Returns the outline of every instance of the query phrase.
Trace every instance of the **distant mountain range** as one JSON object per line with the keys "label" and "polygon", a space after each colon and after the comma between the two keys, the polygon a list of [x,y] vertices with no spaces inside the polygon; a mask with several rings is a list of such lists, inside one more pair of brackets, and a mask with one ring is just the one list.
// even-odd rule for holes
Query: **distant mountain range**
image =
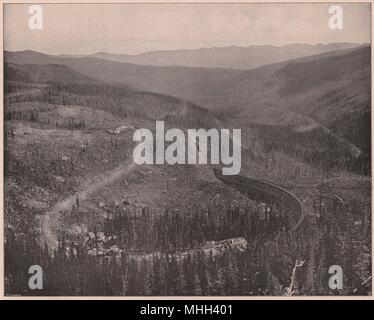
{"label": "distant mountain range", "polygon": [[[268,64],[290,60],[307,56],[333,51],[353,48],[360,45],[353,43],[330,43],[328,44],[319,44],[315,45],[305,44],[292,44],[279,47],[267,45],[261,46],[237,47],[238,46],[177,50],[153,51],[135,55],[119,54],[115,54],[104,52],[84,56],[86,57],[98,58],[108,60],[125,63],[131,63],[141,65],[164,66],[180,66],[193,67],[218,68],[241,69],[241,70],[250,69]],[[70,58],[79,57],[83,56],[60,56]]]}

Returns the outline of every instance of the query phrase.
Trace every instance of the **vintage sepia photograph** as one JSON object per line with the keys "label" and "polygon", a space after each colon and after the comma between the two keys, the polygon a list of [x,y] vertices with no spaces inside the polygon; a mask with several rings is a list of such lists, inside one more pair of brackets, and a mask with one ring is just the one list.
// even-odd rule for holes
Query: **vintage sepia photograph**
{"label": "vintage sepia photograph", "polygon": [[286,3],[3,3],[3,166],[4,296],[163,297],[212,296],[237,297],[372,296],[371,68],[371,2]]}

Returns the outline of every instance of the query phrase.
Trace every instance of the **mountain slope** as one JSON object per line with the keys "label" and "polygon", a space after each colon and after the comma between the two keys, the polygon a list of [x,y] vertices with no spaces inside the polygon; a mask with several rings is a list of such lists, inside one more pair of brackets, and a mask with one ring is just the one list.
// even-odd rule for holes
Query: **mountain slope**
{"label": "mountain slope", "polygon": [[[305,114],[319,116],[317,120],[324,123],[337,114],[329,113],[328,117],[325,117],[324,107],[319,100],[336,91],[343,90],[357,90],[356,99],[366,99],[370,94],[370,47],[364,47],[353,50],[345,50],[327,54],[319,55],[278,64],[262,67],[244,72],[230,83],[216,91],[219,97],[230,96],[232,102],[241,106],[245,109],[257,108],[254,104],[264,107],[268,106],[300,112]],[[346,111],[352,107],[342,102],[342,107]]]}
{"label": "mountain slope", "polygon": [[54,104],[62,104],[81,105],[107,110],[116,115],[122,117],[132,116],[150,120],[165,120],[167,123],[184,127],[219,127],[217,120],[209,111],[198,105],[188,101],[171,96],[136,90],[125,85],[115,84],[108,84],[83,75],[65,65],[47,64],[22,64],[4,63],[5,85],[9,92],[15,92],[13,99],[20,99],[21,93],[18,89],[28,84],[29,90],[32,83],[33,86],[44,84],[41,89],[25,91],[23,99],[27,99],[28,92],[38,93],[39,97],[32,98],[42,101],[47,101]]}
{"label": "mountain slope", "polygon": [[9,81],[21,81],[38,83],[61,82],[97,84],[101,82],[100,81],[83,75],[76,71],[66,66],[59,64],[38,65],[36,64],[10,64],[6,63],[4,68],[5,78]]}
{"label": "mountain slope", "polygon": [[11,52],[5,51],[4,56],[5,62],[19,64],[60,64],[68,66],[78,72],[87,76],[109,83],[125,84],[140,90],[176,96],[188,99],[187,97],[193,97],[200,91],[202,92],[196,96],[203,95],[205,84],[211,84],[214,86],[216,82],[229,82],[235,77],[241,74],[242,71],[236,70],[200,68],[176,67],[164,67],[144,66],[133,64],[114,62],[101,59],[85,57],[81,58],[60,58],[30,51]]}

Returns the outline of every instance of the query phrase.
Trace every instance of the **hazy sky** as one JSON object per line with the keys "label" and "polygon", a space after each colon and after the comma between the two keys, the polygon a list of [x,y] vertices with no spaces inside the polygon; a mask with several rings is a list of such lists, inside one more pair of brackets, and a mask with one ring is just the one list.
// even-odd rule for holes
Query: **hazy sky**
{"label": "hazy sky", "polygon": [[218,46],[281,45],[291,43],[370,42],[371,10],[369,3],[347,3],[341,5],[343,9],[343,30],[331,30],[328,26],[329,13],[328,12],[329,4],[103,4],[43,4],[43,30],[30,30],[28,26],[28,10],[30,5],[16,4],[5,4],[4,15],[4,44],[6,50],[22,50],[29,49],[54,54],[84,54],[102,51],[133,54],[147,51]]}

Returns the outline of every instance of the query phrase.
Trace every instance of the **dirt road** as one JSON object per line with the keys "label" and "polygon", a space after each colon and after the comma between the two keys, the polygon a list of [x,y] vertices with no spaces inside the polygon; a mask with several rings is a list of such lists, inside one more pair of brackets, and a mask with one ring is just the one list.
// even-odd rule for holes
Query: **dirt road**
{"label": "dirt road", "polygon": [[58,243],[56,231],[59,225],[60,213],[66,210],[71,210],[73,205],[78,197],[80,203],[84,202],[87,198],[89,196],[100,189],[129,173],[134,169],[136,165],[131,157],[131,162],[124,163],[109,171],[100,174],[94,177],[89,179],[83,183],[80,189],[76,194],[69,196],[58,202],[47,212],[41,217],[40,224],[43,240],[48,249],[52,251],[57,247]]}

